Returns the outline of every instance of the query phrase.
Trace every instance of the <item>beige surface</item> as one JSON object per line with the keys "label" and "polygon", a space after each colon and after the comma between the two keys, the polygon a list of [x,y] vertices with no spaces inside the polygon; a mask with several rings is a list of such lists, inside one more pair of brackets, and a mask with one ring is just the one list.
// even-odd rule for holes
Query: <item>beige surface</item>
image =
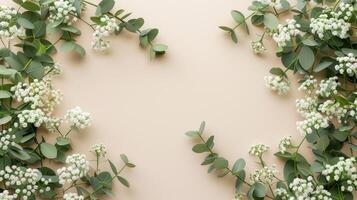
{"label": "beige surface", "polygon": [[66,109],[79,105],[93,115],[93,126],[85,132],[76,135],[73,139],[76,145],[75,150],[85,153],[93,143],[102,142],[108,146],[109,156],[119,163],[119,153],[126,153],[138,167],[125,173],[132,184],[132,189],[125,189],[116,184],[117,199],[136,200],[221,200],[233,198],[233,180],[228,178],[220,179],[206,174],[206,168],[199,165],[203,157],[191,152],[192,142],[183,133],[190,129],[196,129],[202,119],[208,122],[208,131],[216,135],[216,149],[232,161],[240,157],[248,158],[250,169],[254,169],[255,165],[247,153],[249,146],[261,142],[271,145],[275,151],[280,138],[287,134],[298,135],[294,125],[298,119],[295,109],[295,93],[285,98],[278,97],[265,88],[263,78],[268,73],[270,66],[280,66],[280,61],[272,54],[259,58],[251,53],[249,40],[255,37],[254,33],[249,36],[240,33],[240,46],[234,45],[216,26],[234,24],[229,14],[231,9],[245,10],[251,1],[230,0],[226,1],[216,0],[212,1],[202,0],[120,0],[117,5],[146,19],[147,25],[159,27],[160,31],[158,41],[169,45],[169,53],[162,59],[150,61],[147,52],[139,48],[137,38],[129,34],[124,34],[112,40],[113,49],[107,56],[90,51],[91,29],[79,23],[83,32],[80,41],[88,51],[86,58],[80,61],[70,54],[57,55],[57,60],[64,66],[65,72],[63,77],[58,80],[58,86],[65,94],[64,102],[59,108],[59,113],[63,113]]}

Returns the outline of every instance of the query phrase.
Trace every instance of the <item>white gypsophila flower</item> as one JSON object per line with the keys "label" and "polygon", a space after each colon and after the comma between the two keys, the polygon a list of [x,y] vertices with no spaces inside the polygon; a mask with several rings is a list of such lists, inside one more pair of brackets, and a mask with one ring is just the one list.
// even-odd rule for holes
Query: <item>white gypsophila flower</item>
{"label": "white gypsophila flower", "polygon": [[287,192],[287,190],[283,188],[276,188],[274,191],[274,195],[278,198],[282,200],[296,200],[290,197],[292,196]]}
{"label": "white gypsophila flower", "polygon": [[63,197],[64,200],[84,200],[84,196],[80,195],[79,195],[76,193],[65,193]]}
{"label": "white gypsophila flower", "polygon": [[341,19],[338,15],[338,18],[335,12],[328,9],[321,14],[316,18],[312,18],[311,21],[310,25],[311,31],[312,33],[317,35],[320,39],[325,39],[325,38],[329,39],[329,36],[332,35],[338,37],[342,39],[349,37],[348,31],[349,32],[351,25],[351,24],[347,22],[342,18]]}
{"label": "white gypsophila flower", "polygon": [[7,190],[5,190],[1,192],[0,195],[0,200],[16,200],[17,198],[17,194],[9,194],[11,193]]}
{"label": "white gypsophila flower", "polygon": [[95,153],[98,157],[105,157],[106,153],[107,153],[106,150],[106,146],[103,144],[96,144],[91,147],[91,151]]}
{"label": "white gypsophila flower", "polygon": [[40,108],[44,112],[49,115],[53,112],[55,106],[59,104],[62,99],[62,95],[60,91],[53,88],[52,82],[48,79],[40,81],[36,79],[30,84],[24,83],[19,83],[11,88],[11,91],[14,93],[13,98],[20,102],[31,103],[31,108],[34,109]]}
{"label": "white gypsophila flower", "polygon": [[52,23],[57,22],[61,22],[70,25],[76,21],[77,21],[77,17],[73,16],[78,14],[76,14],[75,0],[55,0],[49,7],[49,14],[50,12],[49,21]]}
{"label": "white gypsophila flower", "polygon": [[338,93],[337,88],[340,84],[338,81],[338,77],[334,76],[327,79],[322,80],[319,85],[319,89],[316,92],[316,94],[320,95],[322,97],[326,98],[333,94],[337,94]]}
{"label": "white gypsophila flower", "polygon": [[259,2],[265,5],[276,8],[277,9],[281,9],[282,7],[281,1],[279,0],[256,0]]}
{"label": "white gypsophila flower", "polygon": [[57,170],[57,173],[59,177],[59,183],[63,185],[66,183],[72,183],[86,175],[89,171],[89,163],[86,159],[86,156],[82,154],[75,154],[68,156],[66,159],[66,164],[69,166],[63,167]]}
{"label": "white gypsophila flower", "polygon": [[26,200],[30,198],[33,194],[37,192],[39,188],[38,184],[41,180],[42,176],[41,172],[39,170],[35,169],[21,167],[15,166],[17,165],[13,165],[11,166],[6,166],[5,169],[0,171],[0,181],[4,183],[8,188],[12,188],[17,196],[23,198],[21,199]]}
{"label": "white gypsophila flower", "polygon": [[357,99],[355,99],[354,103],[352,103],[354,104],[349,106],[349,110],[348,112],[349,116],[353,118],[353,119],[357,121]]}
{"label": "white gypsophila flower", "polygon": [[16,144],[15,142],[16,136],[13,128],[8,128],[10,129],[5,129],[1,131],[0,132],[0,150],[5,151],[7,151],[9,148],[10,147],[15,145]]}
{"label": "white gypsophila flower", "polygon": [[341,185],[341,190],[344,191],[353,192],[356,188],[357,190],[357,175],[356,164],[356,160],[354,157],[345,159],[346,158],[341,157],[337,163],[333,165],[326,165],[324,170],[322,171],[322,175],[325,176],[326,180],[331,183],[335,182],[339,182]]}
{"label": "white gypsophila flower", "polygon": [[305,135],[313,133],[313,132],[318,130],[321,128],[327,128],[329,125],[329,121],[327,117],[325,117],[318,112],[313,112],[309,113],[306,113],[305,118],[305,120],[297,122],[297,128],[301,134]]}
{"label": "white gypsophila flower", "polygon": [[114,32],[119,30],[119,26],[115,18],[114,17],[110,17],[107,15],[102,15],[100,18],[100,22],[102,23],[95,26],[95,32],[94,30],[93,37],[92,48],[97,51],[104,51],[111,47],[109,41],[104,40],[104,38],[109,36],[113,34]]}
{"label": "white gypsophila flower", "polygon": [[265,166],[263,168],[255,171],[251,174],[250,175],[250,180],[252,184],[256,183],[257,182],[266,183],[264,184],[269,184],[274,180],[274,176],[277,172],[276,167],[274,166],[271,167]]}
{"label": "white gypsophila flower", "polygon": [[279,150],[281,153],[285,153],[289,147],[290,148],[292,145],[292,137],[290,136],[285,136],[287,137],[283,137],[279,143],[278,148],[279,146]]}
{"label": "white gypsophila flower", "polygon": [[354,9],[352,4],[346,3],[344,2],[340,2],[336,10],[336,11],[331,12],[331,15],[336,18],[343,19],[343,20],[348,21],[352,18]]}
{"label": "white gypsophila flower", "polygon": [[252,146],[249,151],[249,154],[254,156],[261,157],[263,154],[264,153],[269,150],[269,146],[262,144],[258,144],[253,146]]}
{"label": "white gypsophila flower", "polygon": [[340,103],[333,100],[326,100],[326,101],[319,105],[319,106],[318,110],[326,115],[331,119],[334,117],[336,117],[339,123],[343,122],[340,120],[346,116],[348,112],[347,108],[341,106]]}
{"label": "white gypsophila flower", "polygon": [[61,65],[59,63],[55,63],[54,65],[50,67],[51,66],[46,66],[45,69],[46,74],[51,77],[53,77],[58,76],[63,74],[63,71]]}
{"label": "white gypsophila flower", "polygon": [[309,76],[305,81],[301,83],[298,89],[300,91],[304,91],[309,94],[313,94],[311,93],[316,89],[317,85],[317,81],[313,76]]}
{"label": "white gypsophila flower", "polygon": [[36,109],[34,110],[26,110],[20,111],[22,112],[18,114],[17,117],[19,121],[19,126],[24,128],[28,127],[29,124],[33,124],[35,127],[39,127],[44,123],[46,123],[48,119],[45,113],[40,109]]}
{"label": "white gypsophila flower", "polygon": [[63,119],[62,118],[58,118],[48,117],[46,123],[45,122],[45,127],[50,133],[54,133],[58,131],[59,126],[63,123]]}
{"label": "white gypsophila flower", "polygon": [[74,109],[68,110],[66,116],[65,114],[65,118],[71,126],[72,128],[79,129],[83,129],[88,127],[91,125],[91,121],[90,114],[86,112],[82,111],[80,107],[75,107]]}
{"label": "white gypsophila flower", "polygon": [[273,39],[277,44],[280,47],[285,47],[289,41],[290,43],[292,39],[292,38],[298,35],[301,32],[297,29],[301,27],[299,23],[298,25],[294,19],[289,19],[285,21],[288,23],[285,25],[283,25],[279,24],[278,27],[277,32],[272,35]]}
{"label": "white gypsophila flower", "polygon": [[243,193],[236,193],[235,196],[234,200],[244,200],[245,198],[245,194]]}
{"label": "white gypsophila flower", "polygon": [[304,200],[315,200],[319,199],[324,200],[332,200],[331,195],[331,193],[324,189],[323,185],[318,185],[313,182],[313,178],[310,176],[306,179],[296,178],[290,183],[289,188],[290,188],[292,193],[289,199]]}
{"label": "white gypsophila flower", "polygon": [[262,54],[266,49],[265,48],[263,43],[261,42],[263,41],[254,41],[251,43],[251,47],[254,53],[258,55]]}
{"label": "white gypsophila flower", "polygon": [[270,75],[264,77],[266,87],[270,88],[272,91],[276,92],[280,95],[286,95],[290,89],[290,83],[286,78],[279,76],[274,76]]}
{"label": "white gypsophila flower", "polygon": [[296,102],[297,112],[301,114],[302,116],[306,116],[309,113],[316,111],[316,108],[318,104],[318,101],[316,97],[306,97],[303,99],[297,99]]}
{"label": "white gypsophila flower", "polygon": [[346,56],[341,57],[337,57],[336,60],[339,62],[337,63],[339,64],[335,65],[335,69],[338,73],[342,74],[342,75],[346,73],[349,77],[357,76],[357,61],[355,57],[352,53],[350,53]]}
{"label": "white gypsophila flower", "polygon": [[9,38],[7,39],[12,39],[19,36],[23,36],[24,34],[24,30],[19,27],[17,27],[17,22],[16,24],[18,12],[17,11],[15,8],[12,8],[2,5],[0,7],[0,37]]}

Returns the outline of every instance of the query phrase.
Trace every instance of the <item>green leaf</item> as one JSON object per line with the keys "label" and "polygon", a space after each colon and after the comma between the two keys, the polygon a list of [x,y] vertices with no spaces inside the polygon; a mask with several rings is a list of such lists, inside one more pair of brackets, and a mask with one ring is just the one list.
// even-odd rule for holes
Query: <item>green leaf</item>
{"label": "green leaf", "polygon": [[274,75],[287,77],[286,73],[280,68],[271,68],[270,73]]}
{"label": "green leaf", "polygon": [[241,158],[237,160],[234,164],[232,168],[233,175],[234,174],[235,174],[244,169],[244,168],[246,164],[244,159]]}
{"label": "green leaf", "polygon": [[309,46],[318,46],[319,44],[312,38],[306,38],[308,39],[304,39],[302,42],[304,45]]}
{"label": "green leaf", "polygon": [[320,162],[315,161],[310,167],[310,170],[315,173],[318,173],[323,171],[324,169],[323,163],[322,165]]}
{"label": "green leaf", "polygon": [[119,181],[121,183],[125,186],[129,188],[130,186],[129,182],[124,178],[120,176],[117,176],[117,178]]}
{"label": "green leaf", "polygon": [[66,146],[70,144],[70,140],[67,138],[62,137],[58,137],[57,139],[56,137],[56,144],[60,146]]}
{"label": "green leaf", "polygon": [[323,151],[327,148],[330,142],[330,141],[327,135],[321,135],[317,142],[317,144],[315,146],[318,150]]}
{"label": "green leaf", "polygon": [[230,28],[231,27],[223,26],[219,26],[220,29],[228,32],[232,32],[234,30]]}
{"label": "green leaf", "polygon": [[108,161],[112,170],[115,175],[119,174],[118,173],[118,171],[115,165],[109,160]]}
{"label": "green leaf", "polygon": [[270,13],[266,13],[264,14],[264,18],[263,22],[266,28],[270,29],[271,30],[275,30],[278,26],[278,20],[276,16],[274,14]]}
{"label": "green leaf", "polygon": [[314,68],[313,72],[314,71],[315,72],[319,72],[329,67],[334,63],[330,61],[324,61],[320,63]]}
{"label": "green leaf", "polygon": [[163,44],[156,44],[152,47],[153,51],[154,51],[158,53],[164,53],[168,48],[168,46]]}
{"label": "green leaf", "polygon": [[23,150],[22,149],[12,148],[14,149],[9,149],[9,151],[10,155],[11,155],[16,158],[21,160],[25,161],[31,158],[29,154]]}
{"label": "green leaf", "polygon": [[213,162],[213,166],[217,169],[223,169],[228,167],[228,162],[225,158],[221,157],[219,157]]}
{"label": "green leaf", "polygon": [[12,94],[8,91],[4,90],[0,90],[0,99],[6,99],[11,98]]}
{"label": "green leaf", "polygon": [[202,121],[200,125],[199,132],[198,130],[200,136],[201,135],[202,135],[205,129],[206,123],[205,121]]}
{"label": "green leaf", "polygon": [[230,31],[230,36],[232,40],[234,43],[238,43],[238,39],[236,34],[233,30],[231,33]]}
{"label": "green leaf", "polygon": [[85,55],[85,51],[83,47],[82,47],[76,43],[72,41],[66,41],[68,42],[64,42],[60,49],[61,51],[65,52],[74,51],[81,55],[83,57]]}
{"label": "green leaf", "polygon": [[245,23],[245,19],[244,15],[240,12],[236,10],[232,10],[231,13],[231,15],[235,21],[239,24]]}
{"label": "green leaf", "polygon": [[0,125],[3,125],[11,121],[12,117],[10,116],[6,116],[1,118],[0,119]]}
{"label": "green leaf", "polygon": [[22,6],[22,7],[30,11],[31,11],[35,12],[40,10],[40,6],[37,4],[31,1],[26,1],[20,5]]}
{"label": "green leaf", "polygon": [[194,138],[199,136],[199,132],[197,131],[189,131],[185,133],[187,136]]}
{"label": "green leaf", "polygon": [[265,186],[261,183],[258,182],[254,184],[254,188],[253,195],[254,197],[263,198],[265,197],[267,190]]}
{"label": "green leaf", "polygon": [[121,154],[120,156],[122,160],[125,164],[129,163],[129,159],[128,158],[125,154]]}
{"label": "green leaf", "polygon": [[298,57],[299,62],[301,66],[302,66],[304,70],[309,70],[313,65],[315,60],[315,56],[313,51],[312,51],[310,47],[306,46],[303,46],[300,51]]}
{"label": "green leaf", "polygon": [[208,152],[209,150],[209,149],[206,144],[198,144],[196,145],[192,148],[192,150],[193,152],[198,153]]}
{"label": "green leaf", "polygon": [[111,11],[115,4],[115,1],[113,0],[102,0],[98,5],[96,12],[96,14],[97,16],[107,13]]}
{"label": "green leaf", "polygon": [[20,17],[20,18],[17,19],[17,23],[26,29],[33,29],[36,27],[31,23],[33,22],[31,22],[25,18]]}
{"label": "green leaf", "polygon": [[44,75],[44,69],[43,65],[39,62],[35,61],[32,61],[28,66],[26,70],[26,71],[32,78],[37,79],[41,79]]}
{"label": "green leaf", "polygon": [[66,31],[79,35],[81,34],[81,32],[78,28],[71,26],[65,26],[60,28],[64,31]]}
{"label": "green leaf", "polygon": [[57,156],[57,150],[55,146],[51,144],[45,143],[41,143],[40,146],[41,153],[47,158],[50,159],[55,159]]}

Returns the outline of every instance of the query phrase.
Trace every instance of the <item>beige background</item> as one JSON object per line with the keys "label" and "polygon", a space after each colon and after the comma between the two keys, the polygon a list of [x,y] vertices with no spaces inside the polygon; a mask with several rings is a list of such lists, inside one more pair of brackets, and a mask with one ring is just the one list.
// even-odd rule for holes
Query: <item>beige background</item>
{"label": "beige background", "polygon": [[[147,27],[155,26],[161,30],[157,41],[170,45],[168,53],[164,58],[150,61],[146,50],[140,49],[136,36],[126,33],[112,39],[112,50],[106,55],[95,53],[90,49],[91,29],[83,24],[77,23],[83,32],[79,42],[88,50],[88,54],[82,61],[70,54],[60,54],[56,58],[64,67],[64,75],[57,81],[57,85],[65,94],[64,101],[59,107],[58,113],[63,114],[65,110],[78,105],[92,114],[94,122],[91,128],[82,133],[74,134],[75,151],[86,153],[92,144],[101,142],[107,144],[109,157],[119,163],[119,154],[126,153],[137,166],[134,170],[126,171],[125,175],[132,184],[131,189],[126,189],[116,184],[115,188],[117,196],[112,199],[141,200],[194,200],[198,199],[211,200],[232,199],[234,195],[233,180],[228,178],[220,179],[206,173],[206,167],[199,166],[204,156],[192,154],[191,150],[193,142],[183,134],[188,130],[197,128],[202,120],[207,120],[208,132],[216,135],[216,150],[232,161],[240,157],[247,157],[250,171],[256,167],[253,159],[249,157],[247,151],[250,146],[257,143],[265,143],[272,146],[272,153],[276,151],[278,142],[281,137],[290,134],[299,137],[295,127],[298,116],[295,110],[296,93],[284,98],[275,95],[265,88],[263,78],[272,66],[280,66],[280,61],[271,53],[262,57],[256,56],[251,52],[250,41],[256,37],[255,32],[249,36],[239,33],[239,45],[233,44],[216,26],[221,25],[234,25],[230,15],[231,8],[248,13],[247,8],[251,1],[227,0],[193,0],[120,0],[116,6],[134,12],[135,16],[146,18]],[[275,45],[269,44],[269,48],[273,51]],[[11,5],[10,0],[2,0]],[[292,90],[296,90],[295,81]]]}

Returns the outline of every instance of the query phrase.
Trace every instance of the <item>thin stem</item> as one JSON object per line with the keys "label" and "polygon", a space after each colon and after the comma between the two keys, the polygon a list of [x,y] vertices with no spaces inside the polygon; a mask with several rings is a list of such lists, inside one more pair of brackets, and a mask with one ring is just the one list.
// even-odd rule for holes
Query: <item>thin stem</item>
{"label": "thin stem", "polygon": [[74,14],[69,13],[70,15],[75,17],[81,21],[86,24],[90,27],[91,27],[91,28],[94,32],[95,29],[92,24],[91,24],[83,19]]}
{"label": "thin stem", "polygon": [[6,45],[1,36],[0,39],[4,47],[6,48]]}
{"label": "thin stem", "polygon": [[69,134],[70,134],[73,129],[72,127],[65,135],[66,138]]}
{"label": "thin stem", "polygon": [[27,68],[31,63],[33,59],[31,59],[33,58],[29,59],[25,65],[23,70],[26,70]]}

